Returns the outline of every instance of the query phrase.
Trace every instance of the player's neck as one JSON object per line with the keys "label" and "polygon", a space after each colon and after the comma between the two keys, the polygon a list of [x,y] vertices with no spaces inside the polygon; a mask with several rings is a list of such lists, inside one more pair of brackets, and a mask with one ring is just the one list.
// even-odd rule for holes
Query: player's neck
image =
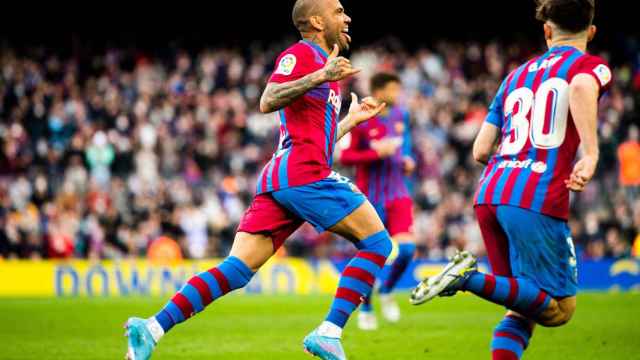
{"label": "player's neck", "polygon": [[321,48],[329,55],[330,51],[329,47],[323,37],[321,36],[317,33],[301,33],[303,40],[310,42],[315,44]]}
{"label": "player's neck", "polygon": [[586,39],[571,37],[559,37],[556,39],[551,40],[548,44],[549,48],[568,46],[573,47],[585,53],[587,48],[587,43]]}

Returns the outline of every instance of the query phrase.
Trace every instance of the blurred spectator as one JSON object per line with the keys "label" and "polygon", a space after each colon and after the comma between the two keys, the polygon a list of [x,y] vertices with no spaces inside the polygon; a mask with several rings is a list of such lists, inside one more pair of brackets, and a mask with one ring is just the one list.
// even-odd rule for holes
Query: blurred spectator
{"label": "blurred spectator", "polygon": [[621,185],[625,188],[625,192],[631,203],[638,198],[638,194],[640,189],[640,144],[639,140],[638,127],[634,125],[629,128],[629,133],[628,140],[620,145],[617,152],[620,166],[620,171],[619,180]]}

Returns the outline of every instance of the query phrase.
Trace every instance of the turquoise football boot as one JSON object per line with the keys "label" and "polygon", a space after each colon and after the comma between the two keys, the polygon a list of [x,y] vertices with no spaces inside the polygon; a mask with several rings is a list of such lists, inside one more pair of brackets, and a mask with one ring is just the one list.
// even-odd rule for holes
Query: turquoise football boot
{"label": "turquoise football boot", "polygon": [[125,326],[126,332],[125,334],[128,338],[128,350],[125,359],[130,360],[147,360],[151,358],[151,355],[156,345],[151,334],[147,328],[145,319],[137,318],[129,318]]}
{"label": "turquoise football boot", "polygon": [[343,349],[339,338],[334,338],[318,335],[317,331],[315,330],[305,338],[303,343],[305,351],[312,355],[324,360],[345,360],[347,359]]}

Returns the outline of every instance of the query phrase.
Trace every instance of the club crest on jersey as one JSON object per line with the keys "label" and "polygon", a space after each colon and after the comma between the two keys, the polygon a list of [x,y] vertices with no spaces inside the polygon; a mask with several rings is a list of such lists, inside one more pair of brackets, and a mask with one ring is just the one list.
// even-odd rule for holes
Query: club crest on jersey
{"label": "club crest on jersey", "polygon": [[529,169],[533,172],[541,174],[545,172],[548,167],[546,163],[541,161],[534,162],[531,158],[523,161],[515,160],[506,160],[501,162],[498,166],[498,168],[504,168],[515,169],[519,168],[524,169]]}
{"label": "club crest on jersey", "polygon": [[596,67],[595,67],[593,71],[594,73],[598,78],[601,84],[601,86],[605,86],[611,81],[612,77],[611,71],[606,65],[602,64],[601,64]]}
{"label": "club crest on jersey", "polygon": [[276,71],[276,74],[289,75],[292,73],[296,65],[297,60],[294,54],[287,54],[287,55],[283,57],[280,61],[280,62]]}
{"label": "club crest on jersey", "polygon": [[539,66],[537,62],[535,62],[529,66],[528,71],[529,72],[533,72],[551,67],[556,64],[556,63],[562,59],[561,55],[554,57],[550,59],[545,59]]}

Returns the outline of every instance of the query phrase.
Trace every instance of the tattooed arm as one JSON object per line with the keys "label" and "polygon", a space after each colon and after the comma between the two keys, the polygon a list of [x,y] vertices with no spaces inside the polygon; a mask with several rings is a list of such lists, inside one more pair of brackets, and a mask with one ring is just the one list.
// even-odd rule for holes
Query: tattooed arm
{"label": "tattooed arm", "polygon": [[352,67],[350,61],[343,57],[338,57],[339,48],[335,45],[332,53],[328,56],[327,61],[323,68],[305,76],[297,80],[283,83],[268,83],[260,101],[260,111],[263,113],[268,113],[279,110],[290,104],[310,90],[326,82],[342,80],[361,71]]}

